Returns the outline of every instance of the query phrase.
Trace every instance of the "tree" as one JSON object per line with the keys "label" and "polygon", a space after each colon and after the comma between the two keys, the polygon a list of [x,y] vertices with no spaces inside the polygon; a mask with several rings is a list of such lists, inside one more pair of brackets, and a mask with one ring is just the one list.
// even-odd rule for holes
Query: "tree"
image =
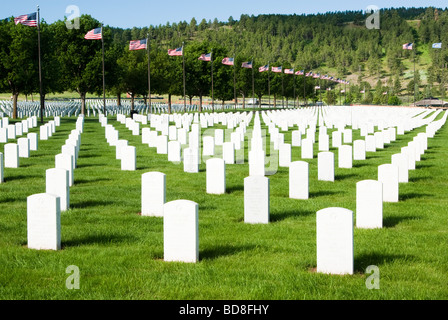
{"label": "tree", "polygon": [[[84,39],[85,34],[92,29],[102,26],[99,22],[88,15],[82,15],[80,18],[80,29],[67,29],[64,21],[60,21],[55,22],[55,40],[58,44],[57,52],[59,61],[62,67],[61,73],[61,77],[65,87],[70,90],[76,91],[80,95],[81,101],[81,113],[85,115],[87,93],[95,93],[99,94],[102,90],[102,52],[100,40],[88,40]],[[103,28],[103,36],[105,44],[112,41],[111,33],[105,28]]]}
{"label": "tree", "polygon": [[146,50],[140,50],[136,51],[125,48],[124,53],[116,62],[121,66],[121,72],[120,81],[126,93],[130,94],[131,100],[131,110],[134,110],[134,103],[136,95],[143,95],[147,92],[148,88],[147,73],[147,57]]}
{"label": "tree", "polygon": [[0,81],[0,90],[11,92],[13,99],[13,119],[17,118],[17,109],[18,97],[21,92],[32,92],[38,82],[38,67],[37,32],[36,28],[22,25],[21,24],[15,25],[13,17],[8,21],[0,21],[0,72],[1,76]]}

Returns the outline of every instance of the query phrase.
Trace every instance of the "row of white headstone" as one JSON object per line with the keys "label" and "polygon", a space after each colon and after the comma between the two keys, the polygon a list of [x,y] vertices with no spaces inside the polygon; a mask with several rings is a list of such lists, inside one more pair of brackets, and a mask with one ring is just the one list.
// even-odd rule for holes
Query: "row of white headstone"
{"label": "row of white headstone", "polygon": [[70,204],[70,188],[74,183],[74,170],[76,167],[76,161],[80,149],[81,139],[81,133],[83,132],[84,118],[80,115],[76,122],[76,129],[72,130],[68,138],[65,142],[61,149],[61,153],[55,156],[55,167],[46,170],[46,186],[45,193],[35,194],[27,197],[27,245],[29,249],[46,250],[61,250],[61,212],[69,210]]}

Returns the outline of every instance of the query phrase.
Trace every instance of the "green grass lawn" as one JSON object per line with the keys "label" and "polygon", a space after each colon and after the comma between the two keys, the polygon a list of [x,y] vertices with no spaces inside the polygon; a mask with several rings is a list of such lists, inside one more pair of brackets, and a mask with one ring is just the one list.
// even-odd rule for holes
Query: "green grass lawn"
{"label": "green grass lawn", "polygon": [[[61,118],[61,125],[48,141],[39,141],[38,151],[33,151],[28,159],[20,158],[20,169],[4,168],[4,182],[0,186],[0,299],[6,300],[51,299],[146,299],[150,300],[251,299],[297,300],[306,299],[374,299],[448,299],[448,222],[448,162],[448,130],[446,125],[428,143],[429,147],[414,170],[409,172],[409,183],[400,183],[400,202],[383,204],[384,228],[370,230],[354,229],[354,274],[341,276],[316,273],[316,211],[331,206],[343,207],[355,211],[356,182],[366,179],[377,179],[377,166],[389,162],[392,154],[396,153],[426,127],[407,133],[376,153],[368,152],[366,161],[355,161],[352,169],[337,169],[337,150],[331,149],[335,154],[335,182],[317,181],[317,157],[308,161],[310,165],[310,199],[297,201],[288,197],[288,168],[280,168],[276,174],[270,176],[270,223],[266,225],[244,224],[243,180],[249,173],[246,149],[246,164],[226,165],[226,195],[210,195],[205,193],[205,164],[201,164],[199,173],[185,173],[182,166],[167,162],[167,156],[157,154],[155,149],[141,143],[141,136],[135,136],[112,116],[107,121],[120,131],[120,139],[127,139],[129,144],[137,147],[137,171],[120,171],[120,161],[115,159],[115,148],[107,144],[104,129],[96,118],[86,118],[74,184],[70,189],[70,210],[61,213],[62,251],[40,251],[27,249],[26,198],[32,194],[45,192],[45,170],[54,167],[54,158],[75,126],[76,118]],[[166,174],[166,200],[188,199],[199,203],[199,263],[163,262],[163,218],[139,216],[141,205],[141,174],[157,170]],[[380,273],[380,289],[367,289],[366,267],[376,265]],[[72,264],[80,270],[80,290],[69,290],[65,285],[70,274],[65,271]],[[300,147],[292,147],[292,160],[300,160]],[[285,142],[291,142],[291,131],[285,133]],[[359,129],[353,133],[353,141],[359,137]]]}

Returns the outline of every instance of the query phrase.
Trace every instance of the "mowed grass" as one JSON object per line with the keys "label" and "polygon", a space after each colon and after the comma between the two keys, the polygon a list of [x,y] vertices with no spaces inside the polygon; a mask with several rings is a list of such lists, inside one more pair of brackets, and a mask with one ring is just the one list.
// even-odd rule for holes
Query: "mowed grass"
{"label": "mowed grass", "polygon": [[[39,141],[38,151],[33,151],[28,159],[20,158],[20,169],[4,168],[4,183],[0,184],[0,299],[146,299],[150,300],[251,299],[297,300],[308,299],[448,299],[447,215],[448,165],[448,130],[446,125],[428,143],[428,149],[409,175],[409,183],[400,184],[400,203],[384,203],[384,228],[370,230],[354,229],[354,274],[341,276],[316,273],[316,211],[328,207],[342,207],[356,211],[356,182],[366,179],[377,179],[377,165],[390,163],[391,155],[400,151],[417,133],[426,131],[423,126],[401,136],[382,150],[367,153],[367,160],[355,161],[352,169],[337,168],[337,150],[330,148],[335,154],[335,182],[317,181],[317,142],[315,146],[315,159],[307,160],[310,165],[310,200],[289,199],[288,168],[280,168],[270,179],[270,223],[266,225],[244,224],[244,178],[248,176],[247,151],[245,164],[226,165],[226,195],[206,195],[206,175],[204,162],[196,174],[183,172],[183,165],[167,162],[167,156],[157,154],[155,149],[141,143],[141,136],[135,136],[112,116],[107,121],[120,131],[119,138],[128,140],[129,144],[137,147],[137,171],[120,171],[120,161],[115,159],[115,148],[107,144],[104,129],[96,118],[86,118],[77,167],[75,171],[75,184],[70,189],[70,210],[61,213],[62,251],[40,251],[27,249],[26,198],[32,194],[45,192],[45,170],[54,167],[54,158],[75,126],[76,118],[61,118],[61,125],[48,141]],[[166,174],[166,200],[188,199],[199,203],[199,263],[163,262],[163,218],[141,216],[141,174],[157,170]],[[380,289],[368,289],[366,268],[371,265],[379,267]],[[68,290],[65,283],[72,274],[65,271],[73,264],[80,270],[80,289]],[[292,147],[292,160],[300,160],[300,147]],[[285,142],[291,142],[291,131],[285,133]],[[354,130],[353,141],[359,137],[359,130]]]}

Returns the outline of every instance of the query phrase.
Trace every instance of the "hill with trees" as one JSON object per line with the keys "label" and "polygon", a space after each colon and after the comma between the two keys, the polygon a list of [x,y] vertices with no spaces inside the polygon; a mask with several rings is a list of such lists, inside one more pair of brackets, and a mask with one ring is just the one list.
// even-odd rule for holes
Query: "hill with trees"
{"label": "hill with trees", "polygon": [[[186,87],[185,92],[188,99],[198,98],[201,104],[204,97],[212,98],[222,103],[236,98],[243,101],[248,97],[271,97],[275,105],[289,99],[305,103],[322,99],[328,103],[359,103],[390,104],[409,103],[416,99],[427,96],[446,97],[448,51],[448,9],[430,8],[393,8],[380,10],[380,29],[368,29],[364,23],[370,14],[359,11],[332,12],[312,15],[243,15],[237,20],[230,16],[227,22],[198,20],[154,26],[148,22],[148,27],[127,29],[104,26],[106,78],[108,96],[116,96],[119,104],[122,95],[128,94],[131,98],[148,96],[148,82],[147,75],[148,55],[146,50],[129,51],[129,41],[148,38],[151,75],[151,94],[167,95],[170,103],[172,96],[183,96],[183,58],[169,56],[166,50],[184,46]],[[80,18],[80,29],[67,29],[63,20],[50,24],[41,22],[44,94],[69,91],[75,93],[84,101],[87,93],[100,95],[102,91],[102,70],[101,41],[84,40],[84,35],[90,30],[99,26],[100,22],[87,14]],[[39,93],[37,71],[37,29],[18,25],[11,18],[0,21],[0,92],[11,93],[16,101],[19,94]],[[348,81],[348,85],[319,78],[258,71],[258,67],[266,65],[297,70]],[[213,51],[213,62],[198,61],[199,55]],[[220,62],[226,57],[234,57],[234,68]],[[241,68],[241,63],[253,61],[253,69]],[[414,43],[414,50],[403,50],[404,43]],[[442,42],[442,49],[433,49],[431,44]],[[211,86],[211,69],[215,83]]]}

